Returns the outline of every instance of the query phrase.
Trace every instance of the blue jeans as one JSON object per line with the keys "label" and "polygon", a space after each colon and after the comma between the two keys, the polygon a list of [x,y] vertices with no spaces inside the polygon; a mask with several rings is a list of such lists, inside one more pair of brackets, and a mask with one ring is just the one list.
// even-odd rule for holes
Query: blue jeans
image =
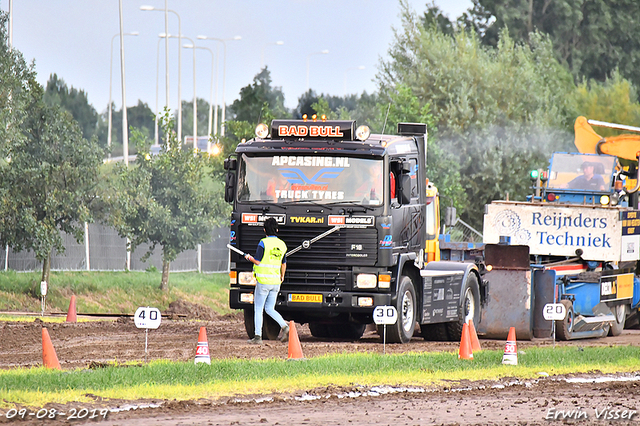
{"label": "blue jeans", "polygon": [[258,283],[257,282],[254,294],[254,314],[255,336],[262,336],[263,314],[263,310],[278,323],[281,328],[287,325],[287,323],[279,313],[275,310],[275,306],[278,293],[279,293],[280,285],[266,285]]}

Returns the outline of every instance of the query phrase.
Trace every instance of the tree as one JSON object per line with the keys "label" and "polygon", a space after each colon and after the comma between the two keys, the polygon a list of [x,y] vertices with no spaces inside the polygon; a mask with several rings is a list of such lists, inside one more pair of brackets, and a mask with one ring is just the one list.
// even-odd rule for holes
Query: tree
{"label": "tree", "polygon": [[[571,76],[555,58],[551,43],[546,37],[538,33],[531,35],[531,45],[522,45],[514,42],[505,31],[501,32],[498,46],[494,48],[483,46],[475,33],[458,30],[453,37],[444,34],[436,27],[425,28],[417,17],[409,11],[407,3],[403,2],[403,30],[396,33],[396,39],[389,51],[391,60],[382,62],[377,77],[380,95],[391,100],[394,93],[400,93],[399,86],[405,85],[421,106],[428,103],[434,119],[435,134],[442,149],[455,156],[460,175],[459,182],[467,194],[469,205],[456,205],[465,221],[480,228],[485,204],[495,199],[502,199],[508,194],[513,199],[523,199],[528,192],[529,185],[528,172],[529,168],[545,167],[550,153],[570,146],[572,138],[569,132],[574,120],[569,99],[575,88]],[[436,183],[442,192],[450,191],[449,186]]]}
{"label": "tree", "polygon": [[[635,125],[640,122],[640,105],[636,100],[638,96],[636,89],[630,81],[623,78],[618,72],[614,71],[611,77],[602,82],[594,80],[584,81],[578,86],[571,99],[575,112],[574,116],[583,116],[603,121],[622,124]],[[598,127],[597,132],[603,136],[619,135],[621,131]]]}
{"label": "tree", "polygon": [[6,30],[8,15],[0,10],[0,148],[1,158],[6,158],[5,150],[10,142],[24,137],[20,130],[20,125],[27,115],[27,106],[30,100],[31,91],[38,89],[32,85],[35,80],[35,73],[33,65],[28,67],[21,52],[14,48],[10,48]]}
{"label": "tree", "polygon": [[474,0],[474,7],[468,19],[482,34],[483,43],[490,45],[497,46],[498,34],[507,27],[510,37],[519,42],[531,42],[531,34],[538,31],[548,34],[552,42],[558,59],[567,66],[577,82],[584,78],[604,81],[615,69],[619,69],[621,75],[633,82],[635,86],[640,86],[640,70],[636,65],[640,58],[640,42],[637,35],[640,30],[640,23],[637,18],[640,13],[640,3],[633,0],[614,0],[610,1],[596,0],[529,0],[525,1],[497,0]]}
{"label": "tree", "polygon": [[98,172],[103,159],[103,153],[94,139],[89,141],[83,138],[80,128],[68,112],[64,111],[57,105],[47,106],[43,99],[43,90],[35,80],[29,80],[30,98],[27,106],[27,115],[20,127],[21,137],[10,140],[7,152],[9,160],[0,167],[0,188],[2,201],[0,205],[0,244],[7,244],[17,251],[28,249],[33,250],[37,259],[43,263],[42,280],[49,282],[50,258],[52,250],[64,253],[60,231],[74,236],[79,243],[84,235],[84,222],[91,219],[93,202],[97,196]]}
{"label": "tree", "polygon": [[168,290],[170,263],[184,250],[192,249],[211,238],[211,232],[221,205],[214,203],[215,195],[205,187],[208,158],[207,154],[197,153],[187,147],[181,147],[177,139],[169,113],[167,109],[160,120],[162,133],[170,135],[168,140],[163,142],[161,152],[157,155],[151,156],[149,152],[150,143],[139,130],[132,129],[132,143],[137,145],[138,153],[135,163],[127,167],[122,164],[117,165],[110,191],[108,195],[109,221],[118,231],[121,236],[129,239],[131,251],[145,242],[151,245],[146,257],[159,245],[162,250],[163,267],[160,289]]}
{"label": "tree", "polygon": [[254,126],[263,120],[261,114],[265,103],[275,116],[282,118],[289,116],[289,113],[284,105],[284,95],[281,88],[271,86],[272,81],[268,67],[264,67],[254,78],[252,84],[244,87],[240,90],[240,98],[236,100],[232,103],[230,108],[235,121],[246,121]]}
{"label": "tree", "polygon": [[310,118],[313,114],[317,114],[317,111],[312,106],[317,103],[320,96],[317,95],[313,89],[310,89],[298,98],[298,105],[294,112],[294,118],[301,119],[305,114]]}
{"label": "tree", "polygon": [[46,104],[51,106],[57,105],[70,113],[80,126],[85,139],[90,139],[96,132],[98,125],[99,116],[94,108],[88,101],[87,94],[82,90],[75,89],[72,85],[70,89],[65,82],[54,73],[50,77],[47,83],[44,95],[44,100]]}
{"label": "tree", "polygon": [[423,24],[425,28],[434,27],[438,28],[441,33],[447,35],[453,36],[455,32],[455,27],[451,20],[446,16],[442,12],[439,8],[432,0],[430,3],[427,3],[427,9],[424,13],[422,18]]}
{"label": "tree", "polygon": [[[198,135],[207,135],[209,120],[209,103],[203,99],[197,97],[197,125]],[[193,137],[193,102],[182,101],[182,106],[182,140],[184,144],[186,136]],[[213,121],[211,126],[213,127]],[[214,129],[212,128],[212,134]]]}
{"label": "tree", "polygon": [[[132,107],[127,107],[127,122],[130,128],[133,127],[137,129],[147,138],[153,139],[155,136],[155,115],[147,104],[138,99],[138,104]],[[111,155],[116,156],[122,156],[122,109],[116,110],[112,103],[112,128]],[[108,110],[102,114],[97,133],[101,147],[108,147]],[[135,147],[131,143],[129,147],[130,153],[135,153]],[[159,140],[165,136],[159,131]]]}

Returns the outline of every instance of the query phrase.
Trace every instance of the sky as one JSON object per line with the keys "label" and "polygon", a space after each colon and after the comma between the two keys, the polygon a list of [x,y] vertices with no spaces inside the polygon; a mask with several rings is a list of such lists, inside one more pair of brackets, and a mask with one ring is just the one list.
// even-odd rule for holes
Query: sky
{"label": "sky", "polygon": [[[317,94],[340,95],[376,91],[374,79],[380,59],[388,59],[387,51],[393,40],[393,29],[401,26],[399,1],[392,0],[166,0],[169,11],[169,35],[183,34],[183,45],[195,42],[195,92],[198,97],[214,103],[230,105],[239,95],[240,89],[252,83],[264,64],[271,71],[272,85],[283,89],[286,107],[295,108],[301,95],[310,87]],[[70,86],[85,91],[89,101],[98,112],[106,112],[110,95],[118,110],[122,104],[122,94],[119,40],[119,0],[12,0],[13,46],[22,52],[27,63],[34,61],[39,82],[44,86],[53,72]],[[166,31],[164,11],[144,11],[139,8],[144,5],[164,10],[165,0],[121,0],[124,33],[138,32],[138,36],[124,35],[126,104],[133,107],[140,99],[153,110],[166,104],[165,42],[158,36]],[[192,101],[194,93],[194,49],[183,47],[179,61],[179,39],[169,38],[169,106],[177,109],[179,89],[182,100]],[[454,19],[473,5],[470,0],[434,0],[445,14]],[[412,9],[421,15],[426,9],[427,0],[407,0]],[[201,35],[225,40],[226,56],[221,41],[196,39]],[[0,0],[0,10],[9,10],[9,0]],[[212,63],[212,53],[218,60]]]}

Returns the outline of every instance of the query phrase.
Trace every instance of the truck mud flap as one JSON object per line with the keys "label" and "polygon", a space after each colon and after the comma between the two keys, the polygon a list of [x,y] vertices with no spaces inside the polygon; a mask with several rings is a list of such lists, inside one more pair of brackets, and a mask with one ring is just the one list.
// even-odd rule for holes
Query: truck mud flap
{"label": "truck mud flap", "polygon": [[487,304],[483,307],[480,324],[476,327],[479,334],[486,338],[501,339],[507,339],[510,327],[515,327],[517,340],[530,340],[533,336],[533,323],[532,308],[533,304],[532,279],[529,256],[529,248],[525,246],[500,245],[488,244],[485,248],[485,263],[492,266],[492,270],[483,277],[488,283],[488,293]]}

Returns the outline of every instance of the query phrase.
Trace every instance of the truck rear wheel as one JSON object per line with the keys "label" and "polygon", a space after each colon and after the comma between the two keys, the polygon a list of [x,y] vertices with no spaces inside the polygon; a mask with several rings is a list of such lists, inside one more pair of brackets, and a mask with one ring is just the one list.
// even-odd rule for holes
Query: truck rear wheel
{"label": "truck rear wheel", "polygon": [[446,323],[447,332],[450,341],[459,341],[461,338],[463,325],[469,321],[467,320],[472,320],[475,327],[480,322],[480,297],[478,281],[476,276],[474,273],[470,272],[467,277],[465,285],[463,290],[461,303],[459,307],[459,313],[457,321]]}
{"label": "truck rear wheel", "polygon": [[[410,341],[414,333],[416,321],[416,295],[415,288],[410,277],[402,275],[398,282],[398,296],[395,304],[398,314],[398,319],[395,324],[387,327],[387,335],[389,343],[406,343]],[[382,325],[378,325],[378,333],[381,337],[383,333]]]}
{"label": "truck rear wheel", "polygon": [[[278,323],[265,313],[263,313],[263,325],[262,336],[263,340],[276,340],[280,332],[281,328]],[[254,310],[253,307],[244,309],[244,319],[245,329],[249,338],[253,338],[255,335]]]}
{"label": "truck rear wheel", "polygon": [[565,306],[566,314],[565,319],[555,321],[556,330],[556,334],[559,340],[570,340],[573,331],[573,327],[575,316],[572,301],[564,299],[566,300],[561,300],[561,303]]}
{"label": "truck rear wheel", "polygon": [[627,314],[626,305],[618,305],[611,308],[612,313],[615,317],[617,319],[609,324],[611,325],[608,334],[610,336],[617,336],[621,334],[623,330],[625,325],[626,315]]}

